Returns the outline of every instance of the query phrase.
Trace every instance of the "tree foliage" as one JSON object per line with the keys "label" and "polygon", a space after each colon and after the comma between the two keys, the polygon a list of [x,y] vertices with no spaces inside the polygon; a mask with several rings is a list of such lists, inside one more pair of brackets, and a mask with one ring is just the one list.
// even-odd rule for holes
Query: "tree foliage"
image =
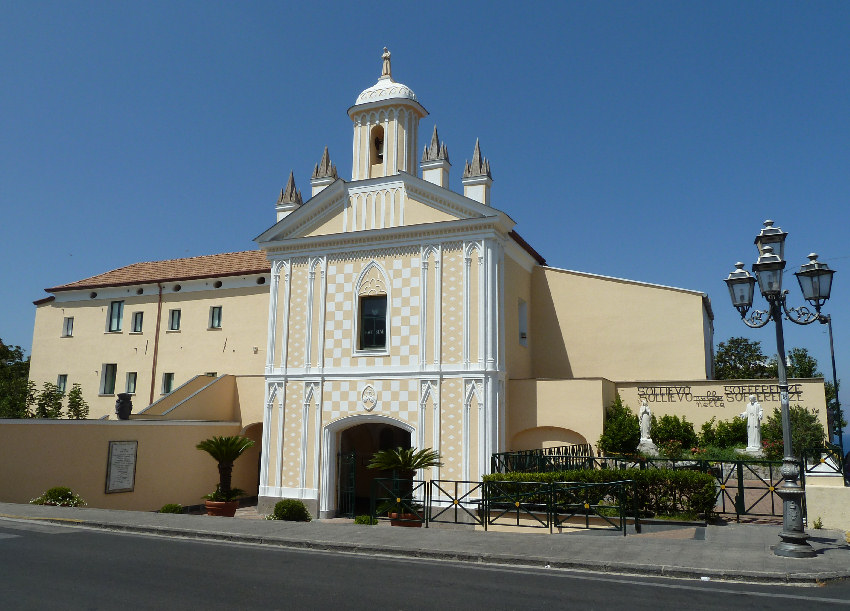
{"label": "tree foliage", "polygon": [[760,342],[741,337],[733,337],[726,341],[718,344],[714,359],[715,378],[719,380],[732,379],[759,379],[773,377],[768,357],[764,354]]}
{"label": "tree foliage", "polygon": [[606,417],[603,428],[603,432],[598,441],[599,448],[606,454],[635,454],[640,440],[640,426],[638,416],[631,411],[628,406],[624,405],[619,395],[615,399],[606,411]]}
{"label": "tree foliage", "polygon": [[80,383],[74,383],[68,394],[67,403],[67,414],[69,419],[87,419],[89,411],[89,406],[83,397]]}
{"label": "tree foliage", "polygon": [[64,394],[57,385],[50,382],[45,382],[41,391],[36,400],[35,418],[44,418],[57,419],[61,417],[62,403]]}
{"label": "tree foliage", "polygon": [[[790,406],[789,412],[791,428],[792,448],[793,455],[799,457],[801,453],[822,447],[826,438],[823,426],[817,416],[817,410],[809,410],[799,405]],[[762,439],[769,445],[781,444],[783,440],[781,410],[777,406],[772,414],[767,417],[762,425]]]}
{"label": "tree foliage", "polygon": [[28,381],[30,362],[29,356],[25,360],[23,349],[19,346],[8,346],[0,340],[0,418],[26,418],[30,416],[29,406],[33,404],[34,387]]}

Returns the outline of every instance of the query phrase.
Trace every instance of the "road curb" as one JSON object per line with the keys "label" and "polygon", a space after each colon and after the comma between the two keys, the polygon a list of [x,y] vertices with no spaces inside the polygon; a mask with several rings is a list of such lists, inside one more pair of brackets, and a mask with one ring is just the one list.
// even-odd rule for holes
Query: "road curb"
{"label": "road curb", "polygon": [[75,519],[2,515],[8,518],[54,523],[63,526],[80,526],[114,532],[187,538],[221,542],[231,542],[279,547],[302,550],[367,554],[376,556],[417,558],[499,566],[531,567],[588,571],[608,573],[695,579],[706,577],[712,580],[797,585],[815,585],[839,580],[850,579],[850,570],[842,572],[831,571],[796,573],[761,571],[732,571],[721,569],[696,568],[661,564],[645,564],[554,558],[539,556],[515,556],[493,553],[446,551],[418,548],[391,547],[349,542],[335,542],[297,539],[153,526],[118,524],[98,521]]}

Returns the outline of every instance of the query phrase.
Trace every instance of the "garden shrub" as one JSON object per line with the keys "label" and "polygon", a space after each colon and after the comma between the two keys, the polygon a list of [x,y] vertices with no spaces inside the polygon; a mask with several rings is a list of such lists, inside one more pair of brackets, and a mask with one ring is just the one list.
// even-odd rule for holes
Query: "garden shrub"
{"label": "garden shrub", "polygon": [[[698,471],[648,468],[650,469],[620,469],[577,470],[542,473],[503,473],[484,475],[484,482],[502,482],[499,487],[503,490],[511,490],[511,482],[546,482],[602,483],[626,480],[633,480],[635,484],[632,489],[636,495],[638,512],[642,516],[687,516],[693,519],[700,515],[708,516],[714,509],[716,496],[715,479],[712,475]],[[592,504],[597,502],[593,489],[587,489],[588,499]],[[541,503],[545,503],[545,491],[541,491]],[[631,513],[632,508],[627,508],[627,512]],[[515,492],[521,491],[518,485]]]}
{"label": "garden shrub", "polygon": [[297,499],[284,499],[277,502],[272,513],[267,519],[274,520],[307,522],[311,521],[312,517],[303,502]]}
{"label": "garden shrub", "polygon": [[44,492],[43,494],[29,501],[30,504],[43,505],[73,507],[85,506],[86,502],[79,496],[73,493],[69,487],[54,487]]}
{"label": "garden shrub", "polygon": [[376,525],[379,521],[375,518],[373,518],[369,515],[359,515],[355,517],[354,522],[355,524],[368,525]]}
{"label": "garden shrub", "polygon": [[698,439],[692,424],[684,416],[680,419],[674,415],[665,415],[653,422],[651,429],[651,437],[655,443],[660,445],[670,441],[679,441],[682,447],[690,449],[698,444]]}
{"label": "garden shrub", "polygon": [[169,503],[163,506],[157,513],[168,513],[179,514],[184,512],[184,507],[180,504]]}
{"label": "garden shrub", "polygon": [[[817,416],[817,410],[810,411],[800,405],[790,406],[789,414],[791,426],[792,452],[794,456],[799,457],[804,452],[822,448],[826,438],[823,426]],[[775,408],[773,413],[762,422],[762,433],[763,445],[766,451],[775,453],[777,447],[781,456],[783,442],[781,412],[780,408]]]}
{"label": "garden shrub", "polygon": [[710,420],[703,423],[699,434],[699,445],[703,447],[716,445],[716,425],[715,427],[716,417],[712,417]]}
{"label": "garden shrub", "polygon": [[747,420],[737,417],[727,421],[721,421],[717,423],[716,434],[716,445],[722,448],[729,448],[739,446],[746,446],[747,442]]}
{"label": "garden shrub", "polygon": [[628,406],[624,405],[618,395],[606,412],[606,417],[603,427],[603,432],[598,441],[599,448],[607,455],[618,454],[635,454],[640,440],[640,428],[638,416],[631,411]]}

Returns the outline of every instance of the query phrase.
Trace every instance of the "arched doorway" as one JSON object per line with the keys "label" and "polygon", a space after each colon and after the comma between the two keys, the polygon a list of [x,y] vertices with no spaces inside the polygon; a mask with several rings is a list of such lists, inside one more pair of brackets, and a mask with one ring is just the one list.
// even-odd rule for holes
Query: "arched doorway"
{"label": "arched doorway", "polygon": [[377,477],[386,477],[390,475],[367,468],[373,454],[380,450],[398,447],[410,448],[413,428],[405,423],[392,418],[374,415],[363,415],[344,419],[330,424],[325,430],[323,488],[320,514],[324,517],[331,517],[335,515],[359,515],[368,513],[372,482]]}

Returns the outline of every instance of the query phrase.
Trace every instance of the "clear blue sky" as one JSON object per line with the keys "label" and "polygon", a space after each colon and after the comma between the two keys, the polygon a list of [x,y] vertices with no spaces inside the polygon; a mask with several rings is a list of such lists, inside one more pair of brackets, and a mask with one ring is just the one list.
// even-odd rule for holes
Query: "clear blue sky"
{"label": "clear blue sky", "polygon": [[[772,328],[749,332],[731,307],[723,280],[737,260],[755,261],[753,238],[767,217],[789,232],[787,281],[794,304],[801,300],[793,273],[813,249],[838,272],[832,302],[840,378],[850,379],[850,351],[847,346],[850,251],[847,210],[850,197],[850,2],[745,2],[362,3],[197,2],[6,2],[0,24],[0,271],[0,339],[30,349],[36,299],[48,288],[134,262],[252,249],[252,239],[273,223],[276,197],[292,168],[301,191],[309,192],[309,174],[326,144],[343,177],[351,177],[351,126],[345,110],[379,76],[381,47],[391,48],[394,77],[412,87],[431,115],[422,121],[421,134],[429,134],[435,121],[453,162],[452,186],[460,191],[460,172],[478,137],[494,172],[493,204],[516,219],[518,231],[555,266],[705,291],[713,299],[716,341],[741,334],[761,341],[769,353],[775,348]],[[808,347],[829,374],[828,341],[824,326],[788,326],[787,345]]]}

